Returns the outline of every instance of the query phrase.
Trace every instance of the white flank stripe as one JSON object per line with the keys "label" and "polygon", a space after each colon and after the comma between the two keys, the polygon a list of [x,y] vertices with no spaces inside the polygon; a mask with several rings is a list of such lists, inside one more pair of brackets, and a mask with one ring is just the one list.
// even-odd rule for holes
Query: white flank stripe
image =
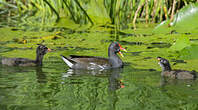
{"label": "white flank stripe", "polygon": [[71,68],[72,68],[73,64],[65,58],[63,57],[62,56],[63,61]]}

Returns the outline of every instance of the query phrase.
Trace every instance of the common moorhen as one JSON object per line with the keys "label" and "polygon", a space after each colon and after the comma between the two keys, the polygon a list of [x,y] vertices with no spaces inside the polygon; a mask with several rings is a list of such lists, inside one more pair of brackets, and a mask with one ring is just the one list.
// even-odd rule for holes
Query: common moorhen
{"label": "common moorhen", "polygon": [[159,60],[159,64],[162,68],[161,76],[162,74],[162,76],[169,77],[175,79],[195,79],[196,77],[196,72],[194,71],[178,70],[172,70],[169,62],[167,59],[161,57],[157,57],[158,62]]}
{"label": "common moorhen", "polygon": [[75,69],[85,69],[90,70],[99,69],[103,69],[118,68],[123,67],[123,63],[121,59],[118,57],[117,53],[119,53],[123,58],[123,54],[119,51],[122,50],[126,51],[125,49],[121,47],[121,46],[118,42],[114,42],[110,44],[108,50],[108,54],[109,58],[105,58],[92,56],[82,56],[70,55],[70,57],[65,57],[61,55],[63,60],[64,60],[64,61],[70,68]]}
{"label": "common moorhen", "polygon": [[13,66],[42,66],[42,61],[44,56],[47,52],[51,51],[51,49],[46,47],[46,46],[39,44],[39,45],[36,50],[36,59],[34,60],[29,59],[25,58],[2,58],[2,62],[0,62],[4,65]]}

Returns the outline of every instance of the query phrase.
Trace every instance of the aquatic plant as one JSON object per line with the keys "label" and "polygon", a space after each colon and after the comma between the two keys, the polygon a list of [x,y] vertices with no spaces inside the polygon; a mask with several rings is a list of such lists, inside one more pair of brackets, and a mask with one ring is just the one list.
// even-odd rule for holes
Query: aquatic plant
{"label": "aquatic plant", "polygon": [[76,0],[26,0],[28,1],[22,0],[0,0],[0,16],[5,18],[8,17],[18,17],[22,20],[27,22],[32,21],[41,21],[41,24],[52,24],[58,21],[63,18],[66,19],[70,19],[74,22],[78,24],[89,24],[93,25],[98,24],[116,24],[124,26],[125,25],[131,23],[135,25],[136,22],[147,22],[145,23],[154,22],[160,22],[166,19],[170,19],[172,21],[175,13],[184,6],[185,6],[191,3],[194,3],[198,0],[97,0],[99,1],[91,0],[82,0],[84,1]]}

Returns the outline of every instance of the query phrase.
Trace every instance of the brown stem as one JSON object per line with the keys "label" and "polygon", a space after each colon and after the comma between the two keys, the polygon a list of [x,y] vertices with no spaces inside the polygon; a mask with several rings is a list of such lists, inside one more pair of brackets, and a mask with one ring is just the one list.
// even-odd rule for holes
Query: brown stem
{"label": "brown stem", "polygon": [[176,0],[173,0],[172,12],[171,13],[170,22],[174,21],[173,20],[175,9],[176,4]]}
{"label": "brown stem", "polygon": [[168,15],[170,15],[172,8],[171,6],[168,11]]}
{"label": "brown stem", "polygon": [[163,6],[160,6],[160,21],[162,21],[163,17]]}
{"label": "brown stem", "polygon": [[146,0],[146,16],[145,20],[146,18],[146,23],[148,23],[149,17],[149,11],[148,0]]}
{"label": "brown stem", "polygon": [[143,6],[145,4],[143,3],[139,5],[135,13],[135,14],[133,21],[134,26],[135,25],[138,14],[138,13]]}
{"label": "brown stem", "polygon": [[155,22],[155,17],[157,6],[158,3],[157,0],[154,0],[154,5],[152,15],[152,22]]}
{"label": "brown stem", "polygon": [[164,4],[163,9],[165,15],[165,19],[169,19],[168,18],[167,14],[168,15],[167,13],[167,9],[165,5]]}

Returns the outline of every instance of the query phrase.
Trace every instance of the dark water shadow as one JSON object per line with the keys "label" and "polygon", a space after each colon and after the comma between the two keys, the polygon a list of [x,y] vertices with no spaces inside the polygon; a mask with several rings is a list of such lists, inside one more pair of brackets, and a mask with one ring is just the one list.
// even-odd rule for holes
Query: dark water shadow
{"label": "dark water shadow", "polygon": [[11,43],[13,43],[13,41],[0,41],[0,45],[5,45]]}
{"label": "dark water shadow", "polygon": [[56,51],[69,50],[73,49],[71,50],[74,51],[81,51],[94,50],[98,50],[94,48],[83,48],[78,46],[74,47],[70,46],[71,47],[62,47],[58,46],[57,48],[56,46]]}
{"label": "dark water shadow", "polygon": [[175,62],[172,64],[175,65],[182,63],[186,64],[188,63],[184,60],[182,60],[172,59],[171,62]]}
{"label": "dark water shadow", "polygon": [[[137,45],[141,46],[142,45],[147,45],[145,43],[141,42],[132,42],[121,40],[119,40],[119,43],[122,45],[131,45],[129,46]],[[101,40],[101,42],[109,42],[110,43],[114,41],[115,40]]]}
{"label": "dark water shadow", "polygon": [[33,48],[32,47],[28,48],[29,47],[20,48],[16,47],[12,47],[0,46],[0,53],[2,53],[12,51],[16,49],[21,50],[32,50]]}
{"label": "dark water shadow", "polygon": [[14,50],[16,48],[6,47],[0,46],[0,53],[8,52]]}
{"label": "dark water shadow", "polygon": [[153,42],[150,44],[151,45],[147,47],[147,49],[160,48],[167,48],[171,47],[171,44],[170,43],[160,42]]}

